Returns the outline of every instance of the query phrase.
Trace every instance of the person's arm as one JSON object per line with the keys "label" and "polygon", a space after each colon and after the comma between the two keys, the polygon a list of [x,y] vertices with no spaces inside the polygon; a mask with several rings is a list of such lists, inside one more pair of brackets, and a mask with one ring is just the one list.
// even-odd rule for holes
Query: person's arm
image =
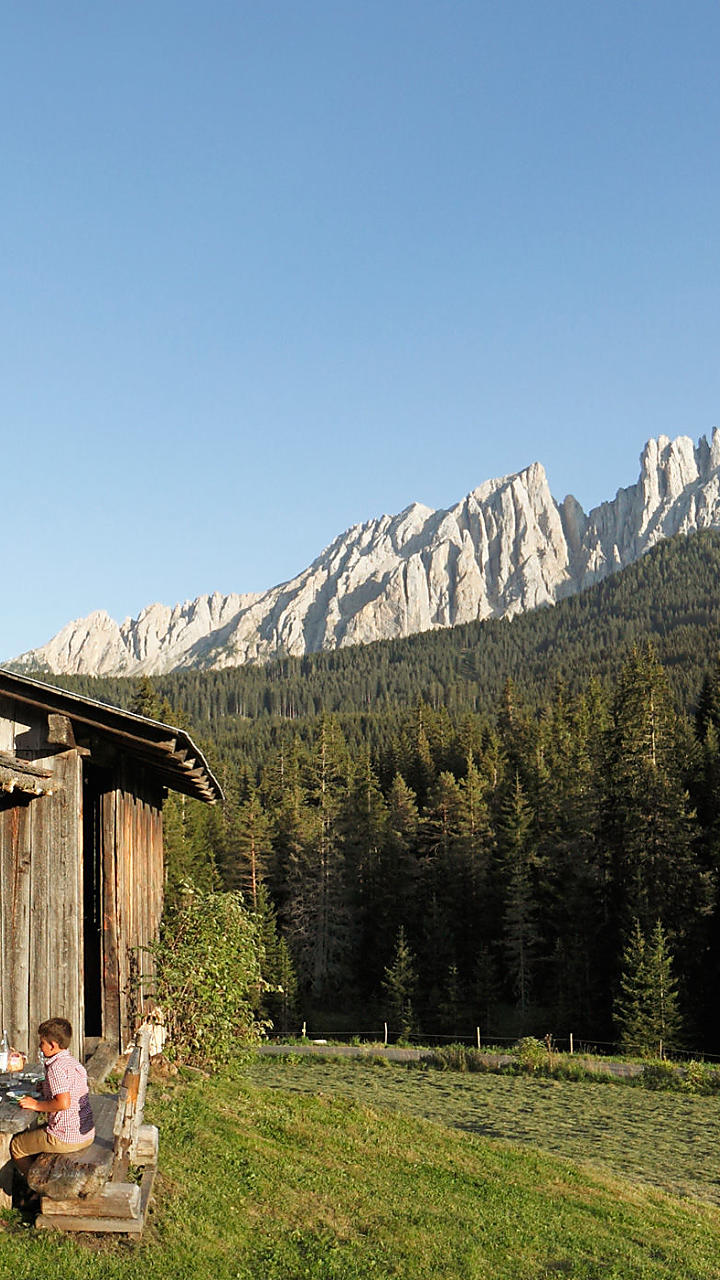
{"label": "person's arm", "polygon": [[27,1095],[18,1100],[21,1108],[43,1113],[54,1114],[61,1111],[65,1111],[69,1109],[71,1104],[71,1096],[69,1092],[61,1092],[54,1097],[48,1100],[44,1100],[35,1098],[30,1095]]}

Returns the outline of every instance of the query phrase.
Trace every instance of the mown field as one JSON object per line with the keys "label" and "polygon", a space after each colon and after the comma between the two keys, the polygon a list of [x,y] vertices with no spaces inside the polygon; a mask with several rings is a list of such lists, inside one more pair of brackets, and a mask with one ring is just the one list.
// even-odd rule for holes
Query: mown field
{"label": "mown field", "polygon": [[[488,1076],[462,1077],[364,1063],[241,1059],[214,1077],[188,1076],[151,1085],[147,1113],[161,1128],[161,1172],[155,1209],[141,1243],[36,1235],[14,1215],[4,1221],[0,1235],[0,1280],[176,1280],[210,1276],[215,1280],[357,1280],[371,1276],[424,1280],[537,1280],[561,1275],[593,1280],[716,1280],[720,1273],[720,1213],[708,1159],[720,1136],[713,1100],[646,1094],[626,1086],[561,1084]],[[593,1151],[583,1153],[587,1137],[597,1128]]]}
{"label": "mown field", "polygon": [[251,1080],[295,1093],[340,1093],[374,1107],[392,1109],[486,1137],[530,1145],[614,1175],[656,1186],[674,1195],[703,1200],[720,1206],[720,1098],[654,1092],[623,1082],[579,1082],[498,1074],[460,1074],[380,1062],[310,1059],[297,1056],[288,1064],[281,1058],[259,1058],[252,1067]]}

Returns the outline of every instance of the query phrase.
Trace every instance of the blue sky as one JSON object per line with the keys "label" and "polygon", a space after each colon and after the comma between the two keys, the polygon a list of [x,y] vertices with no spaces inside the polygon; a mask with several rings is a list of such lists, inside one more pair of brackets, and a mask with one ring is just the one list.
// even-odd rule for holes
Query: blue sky
{"label": "blue sky", "polygon": [[587,509],[636,479],[640,449],[649,435],[709,432],[720,419],[718,202],[720,7],[715,3],[438,0],[261,0],[123,0],[122,4],[34,1],[3,8],[0,344],[6,553],[15,581],[3,595],[0,652],[7,657],[47,640],[65,621],[103,607],[119,619],[156,600],[171,604],[207,591],[255,591],[292,577],[344,527],[416,501],[447,506],[484,480],[542,460],[557,499],[572,491]]}

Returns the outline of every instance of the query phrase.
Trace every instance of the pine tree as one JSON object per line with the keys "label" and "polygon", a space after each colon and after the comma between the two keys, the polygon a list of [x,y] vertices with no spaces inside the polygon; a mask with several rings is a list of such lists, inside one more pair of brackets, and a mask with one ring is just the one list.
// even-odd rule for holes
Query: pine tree
{"label": "pine tree", "polygon": [[143,716],[149,719],[160,720],[162,700],[155,686],[147,675],[142,675],[137,680],[134,694],[131,703],[131,709],[135,714]]}
{"label": "pine tree", "polygon": [[313,997],[318,1000],[328,1000],[344,986],[350,978],[349,963],[352,947],[351,889],[346,874],[340,818],[342,802],[347,790],[348,758],[345,742],[333,717],[320,717],[317,735],[307,769],[301,848],[289,869],[288,934],[300,970]]}
{"label": "pine tree", "polygon": [[677,984],[673,975],[673,962],[661,923],[657,921],[651,933],[646,937],[636,919],[624,953],[619,995],[615,1005],[615,1018],[620,1034],[620,1042],[624,1051],[635,1055],[664,1057],[669,1049],[677,1047],[681,1029]]}
{"label": "pine tree", "polygon": [[501,817],[498,838],[505,869],[505,909],[503,923],[503,944],[508,966],[508,974],[518,1009],[524,1019],[528,1009],[535,980],[538,937],[536,904],[533,890],[532,869],[534,857],[533,817],[518,776],[506,798]]}
{"label": "pine tree", "polygon": [[391,1031],[396,1031],[401,1039],[408,1039],[416,1029],[414,1001],[417,984],[417,976],[414,957],[407,941],[404,928],[401,927],[398,932],[394,955],[390,964],[386,968],[382,984],[388,1001],[388,1020]]}
{"label": "pine tree", "polygon": [[240,888],[250,909],[257,912],[260,888],[266,881],[268,863],[272,849],[269,819],[265,813],[258,792],[251,785],[246,792],[246,797],[237,809],[233,834],[233,847],[227,853],[226,878],[231,888]]}
{"label": "pine tree", "polygon": [[[693,814],[683,775],[683,752],[677,719],[673,711],[664,673],[651,645],[634,650],[623,671],[615,699],[613,725],[609,733],[608,788],[605,802],[604,835],[611,860],[609,871],[612,889],[610,908],[616,927],[627,929],[635,917],[646,934],[658,918],[664,920],[676,943],[684,944],[709,904],[709,881],[697,857],[693,836]],[[683,945],[684,952],[690,952],[689,944]]]}

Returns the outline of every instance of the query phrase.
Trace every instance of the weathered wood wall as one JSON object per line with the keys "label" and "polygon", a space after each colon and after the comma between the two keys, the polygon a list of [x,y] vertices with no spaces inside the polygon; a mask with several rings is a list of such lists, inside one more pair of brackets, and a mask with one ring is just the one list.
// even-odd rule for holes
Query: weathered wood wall
{"label": "weathered wood wall", "polygon": [[[0,1030],[6,1026],[13,1045],[35,1058],[37,1023],[56,1014],[70,1019],[76,1036],[71,1050],[81,1057],[84,1049],[83,850],[83,755],[77,749],[61,750],[48,744],[48,716],[0,697],[0,749],[34,762],[51,772],[53,794],[28,799],[15,793],[0,799]],[[117,754],[112,769],[105,750],[104,764],[109,782],[100,799],[102,887],[102,1036],[123,1048],[133,1034],[136,1014],[153,1001],[153,964],[147,948],[157,937],[163,898],[162,789],[139,763]]]}
{"label": "weathered wood wall", "polygon": [[0,1025],[7,1029],[13,1045],[35,1058],[37,1049],[36,1030],[38,1023],[54,1014],[69,1018],[75,1030],[74,1052],[82,1052],[83,1009],[82,888],[81,830],[82,814],[82,762],[76,750],[54,752],[47,746],[47,717],[33,723],[11,703],[0,704],[0,748],[34,761],[52,773],[53,794],[28,800],[11,795],[0,803]]}
{"label": "weathered wood wall", "polygon": [[[120,787],[105,797],[107,827],[112,820],[115,836],[113,869],[106,849],[105,891],[107,908],[114,897],[114,911],[107,910],[104,944],[105,973],[104,1034],[109,1039],[119,1031],[121,1042],[127,1043],[134,1030],[134,1020],[148,1002],[154,1003],[153,976],[155,967],[147,949],[157,936],[163,904],[163,866],[162,791],[125,763],[120,770]],[[117,1013],[114,1018],[111,1004],[115,998]]]}

